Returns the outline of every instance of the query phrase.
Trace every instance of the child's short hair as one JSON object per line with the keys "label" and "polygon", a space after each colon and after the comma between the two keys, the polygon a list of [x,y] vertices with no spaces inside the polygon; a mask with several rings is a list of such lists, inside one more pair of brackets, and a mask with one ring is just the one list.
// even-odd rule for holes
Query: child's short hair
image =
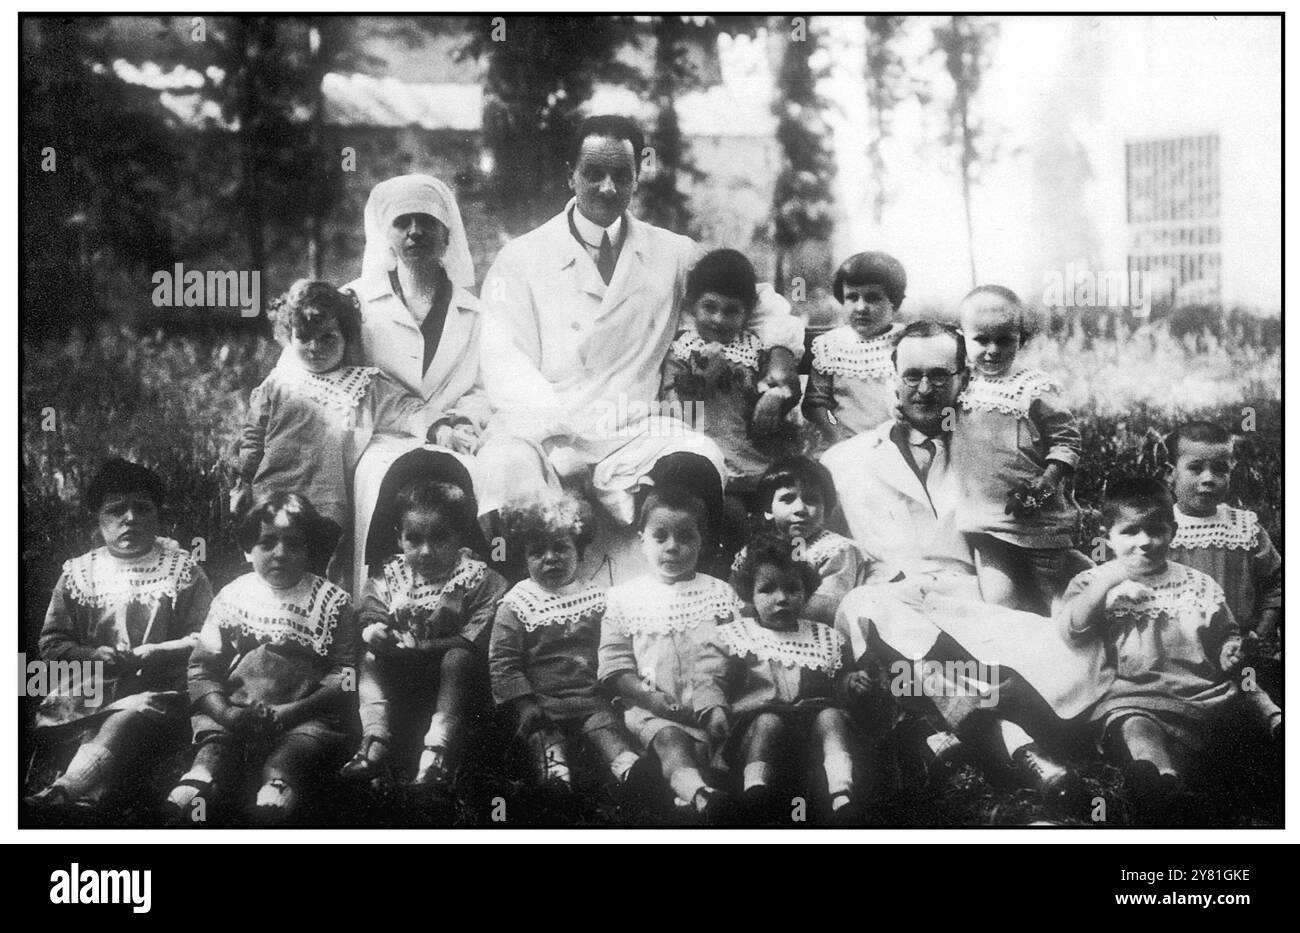
{"label": "child's short hair", "polygon": [[709,510],[703,498],[691,489],[678,485],[658,485],[648,489],[638,512],[638,530],[644,530],[649,514],[656,508],[665,508],[690,512],[696,520],[701,537],[709,531]]}
{"label": "child's short hair", "polygon": [[764,511],[769,511],[776,493],[783,488],[798,486],[817,489],[821,493],[825,509],[828,514],[835,509],[838,499],[830,471],[820,463],[806,456],[797,455],[781,459],[770,466],[760,477],[757,488],[759,506]]}
{"label": "child's short hair", "polygon": [[1006,304],[1015,312],[1020,344],[1024,344],[1032,334],[1027,317],[1024,304],[1018,295],[1010,288],[995,284],[979,285],[973,289],[962,299],[962,303],[985,297],[993,298]]}
{"label": "child's short hair", "polygon": [[111,458],[103,463],[86,488],[84,500],[89,510],[96,513],[110,496],[136,492],[143,493],[152,499],[156,507],[161,507],[164,497],[164,485],[160,477],[152,470],[139,464],[120,458]]}
{"label": "child's short hair", "polygon": [[531,500],[519,500],[502,505],[500,515],[506,540],[511,548],[526,549],[530,543],[564,535],[571,536],[580,556],[594,536],[594,513],[589,503],[570,492]]}
{"label": "child's short hair", "polygon": [[1102,508],[1102,525],[1109,529],[1118,517],[1121,509],[1147,510],[1152,509],[1158,510],[1171,524],[1175,522],[1174,499],[1166,485],[1157,479],[1149,477],[1126,477],[1115,480],[1107,488]]}
{"label": "child's short hair", "polygon": [[404,514],[413,511],[434,511],[446,518],[456,533],[460,546],[472,548],[476,538],[474,531],[477,527],[477,503],[473,496],[459,485],[434,478],[424,478],[404,485],[395,496],[393,514],[395,524],[399,530]]}
{"label": "child's short hair", "polygon": [[1179,456],[1179,448],[1182,441],[1210,444],[1231,444],[1233,439],[1231,433],[1219,425],[1205,421],[1190,421],[1178,426],[1166,436],[1164,443],[1169,464],[1176,464]]}
{"label": "child's short hair", "polygon": [[706,292],[713,292],[740,300],[748,313],[757,305],[757,277],[751,262],[740,252],[733,249],[718,249],[705,254],[688,273],[685,291],[686,302],[692,303]]}
{"label": "child's short hair", "polygon": [[765,565],[776,567],[780,572],[798,575],[806,597],[811,596],[821,583],[821,578],[814,567],[806,562],[792,558],[789,544],[769,534],[763,534],[752,539],[746,547],[745,556],[732,576],[733,588],[742,599],[752,603],[758,568]]}
{"label": "child's short hair", "polygon": [[307,542],[312,562],[323,556],[327,558],[336,546],[341,530],[335,522],[322,516],[305,496],[297,493],[277,491],[258,499],[247,514],[242,518],[236,532],[236,540],[244,552],[250,552],[260,538],[262,523],[274,524],[276,516],[282,513],[288,517],[290,525],[302,532]]}
{"label": "child's short hair", "polygon": [[861,252],[851,256],[842,263],[835,273],[832,284],[832,291],[837,302],[844,303],[844,285],[877,285],[882,286],[895,309],[899,308],[905,296],[907,283],[906,273],[901,263],[891,255],[883,252]]}
{"label": "child's short hair", "polygon": [[281,344],[287,345],[295,332],[309,336],[332,320],[336,322],[348,348],[354,350],[359,347],[362,321],[359,301],[351,291],[337,289],[330,283],[318,280],[300,279],[292,284],[286,293],[270,302],[267,314],[273,325],[276,338]]}

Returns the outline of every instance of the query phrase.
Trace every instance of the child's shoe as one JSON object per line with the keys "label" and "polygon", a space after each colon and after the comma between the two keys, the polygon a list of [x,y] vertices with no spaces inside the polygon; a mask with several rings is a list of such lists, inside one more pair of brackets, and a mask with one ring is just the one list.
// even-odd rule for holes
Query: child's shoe
{"label": "child's shoe", "polygon": [[863,812],[860,804],[852,792],[844,791],[831,796],[829,803],[829,826],[842,827],[860,826],[863,821]]}
{"label": "child's shoe", "polygon": [[697,791],[693,802],[694,808],[707,827],[722,827],[735,825],[741,821],[741,807],[733,797],[725,791],[711,787],[705,787]]}
{"label": "child's shoe", "polygon": [[741,798],[745,824],[762,826],[771,825],[778,821],[778,808],[779,796],[771,784],[761,783],[745,789]]}
{"label": "child's shoe", "polygon": [[1054,761],[1042,752],[1035,742],[1016,750],[1012,758],[1013,770],[1028,786],[1038,790],[1046,803],[1068,809],[1078,798],[1082,789],[1080,779],[1072,770]]}
{"label": "child's shoe", "polygon": [[287,782],[281,779],[271,779],[260,787],[249,815],[253,823],[260,826],[281,826],[287,824],[296,809],[298,794]]}
{"label": "child's shoe", "polygon": [[421,756],[417,773],[413,783],[418,787],[427,788],[440,792],[445,792],[449,790],[453,781],[453,775],[448,760],[446,749],[441,747],[426,746]]}
{"label": "child's shoe", "polygon": [[375,746],[382,746],[386,752],[387,744],[384,740],[371,737],[364,739],[361,747],[357,752],[339,771],[340,778],[350,783],[361,784],[369,784],[375,786],[387,783],[391,778],[391,773],[386,760],[386,755],[374,757]]}
{"label": "child's shoe", "polygon": [[662,775],[656,761],[647,756],[641,756],[621,774],[620,785],[628,803],[635,806],[653,807],[662,795]]}

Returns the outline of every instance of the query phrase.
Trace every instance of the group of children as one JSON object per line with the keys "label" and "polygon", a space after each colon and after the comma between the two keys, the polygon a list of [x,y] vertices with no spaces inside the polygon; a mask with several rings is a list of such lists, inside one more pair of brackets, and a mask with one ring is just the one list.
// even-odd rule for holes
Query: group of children
{"label": "group of children", "polygon": [[[663,399],[701,403],[726,461],[728,504],[686,485],[657,484],[641,492],[636,521],[647,574],[604,590],[578,573],[595,528],[590,505],[572,491],[506,504],[493,525],[528,576],[510,585],[486,550],[471,482],[413,475],[381,510],[392,522],[397,552],[376,563],[355,601],[347,590],[349,483],[362,449],[383,431],[441,440],[410,398],[375,368],[353,366],[360,315],[353,297],[322,283],[298,282],[272,312],[287,358],[255,392],[232,502],[251,571],[213,594],[201,566],[159,531],[162,484],[147,468],[113,459],[85,491],[105,545],[64,564],[39,642],[43,660],[93,661],[106,690],[96,706],[67,683],[43,701],[36,726],[81,742],[65,772],[27,802],[36,810],[92,810],[189,717],[193,762],[162,804],[173,822],[194,822],[208,807],[241,806],[260,822],[283,825],[329,776],[368,787],[407,782],[438,796],[451,793],[472,729],[489,701],[506,717],[538,787],[561,798],[572,794],[579,747],[599,757],[617,785],[640,800],[675,800],[676,812],[711,825],[772,820],[793,777],[814,790],[830,823],[863,821],[862,735],[877,734],[885,686],[853,652],[836,610],[849,590],[895,581],[899,572],[831,528],[838,495],[827,469],[802,453],[787,414],[801,401],[798,385],[764,385],[764,347],[745,324],[756,303],[755,271],[742,254],[720,249],[703,257],[687,281],[688,321],[664,360]],[[1187,768],[1227,708],[1245,707],[1280,742],[1274,659],[1280,655],[1281,560],[1253,513],[1226,505],[1233,438],[1209,423],[1185,424],[1168,437],[1173,491],[1157,480],[1112,483],[1103,512],[1112,559],[1096,567],[1073,548],[1075,514],[1069,482],[1079,457],[1079,433],[1045,374],[1016,364],[1026,333],[1023,306],[1009,289],[988,285],[971,292],[959,309],[972,367],[952,433],[951,464],[963,484],[958,523],[970,546],[985,601],[1060,618],[1060,633],[1044,620],[1043,636],[1102,646],[1105,687],[1089,715],[1103,750],[1123,763],[1135,794],[1158,800],[1180,791]],[[815,339],[803,415],[830,444],[874,428],[896,415],[894,347],[907,276],[892,256],[864,252],[843,263],[833,283],[849,322]],[[730,582],[705,571],[731,566]]]}

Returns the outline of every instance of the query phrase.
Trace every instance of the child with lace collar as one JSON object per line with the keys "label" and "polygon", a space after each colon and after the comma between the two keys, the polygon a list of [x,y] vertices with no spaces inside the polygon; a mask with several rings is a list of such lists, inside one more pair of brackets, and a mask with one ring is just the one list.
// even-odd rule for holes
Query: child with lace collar
{"label": "child with lace collar", "polygon": [[214,600],[188,668],[195,756],[192,766],[167,798],[174,819],[180,822],[205,820],[215,794],[235,792],[243,766],[260,768],[260,783],[251,814],[259,821],[278,824],[291,820],[301,801],[345,752],[346,694],[355,688],[355,630],[351,603],[346,591],[307,570],[314,554],[331,546],[327,526],[308,500],[296,494],[276,492],[255,504],[239,525],[237,538],[254,569],[223,588]]}
{"label": "child with lace collar", "polygon": [[743,801],[754,820],[763,821],[773,816],[774,790],[779,766],[793,766],[808,743],[814,744],[822,762],[829,793],[829,812],[834,822],[853,822],[858,818],[848,716],[839,706],[836,697],[857,698],[871,688],[866,674],[852,670],[847,642],[833,627],[803,617],[807,595],[815,591],[821,580],[809,564],[793,559],[781,541],[759,539],[752,542],[736,577],[736,592],[754,606],[755,617],[742,617],[718,626],[703,647],[695,672],[694,708],[712,735],[726,735],[719,760],[743,766]]}
{"label": "child with lace collar", "polygon": [[569,748],[575,740],[591,745],[620,782],[637,781],[639,756],[605,695],[599,689],[597,671],[601,626],[606,604],[605,592],[590,582],[578,579],[579,562],[594,530],[591,508],[585,501],[568,493],[541,501],[517,502],[506,505],[501,512],[507,547],[522,552],[530,577],[513,587],[498,606],[488,659],[494,700],[510,714],[518,737],[527,746],[535,777],[543,787],[566,794],[572,791]]}
{"label": "child with lace collar", "polygon": [[[464,730],[481,705],[487,674],[487,657],[491,622],[508,587],[504,579],[476,556],[469,546],[477,540],[476,503],[471,490],[428,476],[405,484],[397,491],[391,513],[381,501],[375,512],[394,515],[400,553],[380,565],[362,589],[360,623],[366,650],[361,666],[359,697],[363,738],[361,747],[342,772],[350,780],[371,782],[388,778],[393,770],[407,774],[416,756],[415,784],[441,794],[451,787]],[[413,727],[431,715],[417,756],[409,754]]]}
{"label": "child with lace collar", "polygon": [[682,407],[683,419],[706,431],[722,450],[725,459],[727,493],[748,510],[758,478],[774,458],[793,453],[798,447],[794,426],[784,417],[798,402],[800,392],[797,377],[779,385],[766,376],[769,350],[747,326],[758,299],[756,274],[750,262],[739,251],[723,249],[705,254],[688,274],[685,297],[692,310],[693,326],[678,333],[664,361],[660,395],[661,403]]}
{"label": "child with lace collar", "polygon": [[350,518],[349,492],[357,464],[370,439],[377,434],[410,435],[438,442],[437,432],[446,425],[430,426],[419,399],[375,367],[346,365],[361,353],[361,315],[356,297],[325,282],[301,279],[271,305],[267,313],[286,352],[268,377],[251,393],[248,415],[238,443],[237,483],[231,494],[231,513],[238,519],[254,499],[278,491],[299,493],[311,501],[322,516],[337,526],[338,549],[325,553],[329,564],[312,568],[340,584],[350,578],[347,572]]}
{"label": "child with lace collar", "polygon": [[1044,372],[1016,365],[1016,357],[1026,337],[1024,306],[1014,292],[1002,286],[988,285],[975,288],[960,304],[962,328],[972,367],[970,382],[962,395],[952,443],[952,464],[962,488],[957,520],[973,552],[984,601],[1046,615],[1069,578],[1092,563],[1072,547],[1078,512],[1069,489],[1080,454],[1080,434],[1072,414],[1059,403],[1056,388]]}
{"label": "child with lace collar", "polygon": [[815,338],[812,344],[812,364],[802,408],[805,418],[818,429],[827,447],[873,429],[891,418],[896,400],[894,385],[895,372],[892,360],[894,338],[902,328],[895,320],[906,293],[907,277],[904,268],[895,257],[883,252],[861,252],[846,259],[836,271],[832,285],[834,297],[848,312],[848,322]]}
{"label": "child with lace collar", "polygon": [[709,513],[701,497],[682,486],[654,486],[643,501],[639,514],[639,532],[643,553],[652,569],[648,574],[609,590],[599,649],[599,679],[618,699],[626,726],[657,762],[678,800],[712,823],[728,822],[734,803],[709,780],[709,763],[714,736],[700,725],[694,711],[695,666],[703,645],[711,639],[717,625],[734,619],[741,604],[726,582],[696,571]]}
{"label": "child with lace collar", "polygon": [[87,488],[84,501],[95,517],[103,545],[65,563],[53,592],[39,640],[41,661],[89,672],[89,678],[69,677],[49,686],[36,715],[36,729],[55,734],[82,734],[81,744],[64,773],[27,803],[37,808],[56,807],[91,810],[128,777],[123,766],[139,749],[162,742],[171,726],[183,723],[188,704],[185,695],[185,666],[213,597],[204,570],[174,541],[158,536],[163,484],[155,472],[137,464],[116,458],[106,461]]}
{"label": "child with lace collar", "polygon": [[[850,590],[868,581],[868,577],[880,578],[885,572],[864,556],[855,541],[824,528],[826,517],[836,509],[837,497],[830,471],[808,457],[796,456],[777,461],[760,479],[758,489],[759,508],[763,511],[765,531],[788,544],[793,558],[809,563],[818,572],[820,583],[815,592],[808,595],[804,616],[813,621],[833,626],[839,605]],[[738,552],[732,566],[732,585],[736,585],[736,575],[747,560],[747,546]]]}
{"label": "child with lace collar", "polygon": [[1107,685],[1103,697],[1092,707],[1091,718],[1098,731],[1100,748],[1126,764],[1126,779],[1139,802],[1157,802],[1180,790],[1187,770],[1205,748],[1212,733],[1227,726],[1231,714],[1251,720],[1276,743],[1281,737],[1281,711],[1258,690],[1242,691],[1235,680],[1249,653],[1219,585],[1202,572],[1167,559],[1176,528],[1172,497],[1162,483],[1153,479],[1120,480],[1111,485],[1103,509],[1103,520],[1113,560],[1078,574],[1067,588],[1059,619],[1068,640],[1082,645],[1101,638],[1106,649],[1102,675]]}

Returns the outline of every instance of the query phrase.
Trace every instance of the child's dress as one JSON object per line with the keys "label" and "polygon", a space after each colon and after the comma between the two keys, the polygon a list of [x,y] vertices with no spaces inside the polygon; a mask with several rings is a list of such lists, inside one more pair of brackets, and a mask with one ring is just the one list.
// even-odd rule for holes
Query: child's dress
{"label": "child's dress", "polygon": [[[649,574],[612,588],[608,594],[599,653],[599,680],[606,684],[625,671],[636,674],[645,688],[670,694],[687,710],[693,709],[696,660],[703,646],[714,637],[715,626],[733,620],[742,606],[730,586],[717,578],[698,573],[689,580],[666,583]],[[657,716],[645,708],[624,701],[624,724],[647,749],[658,732],[667,726],[676,726],[700,742],[708,741],[703,730]]]}
{"label": "child's dress", "polygon": [[960,532],[987,534],[1015,546],[1030,549],[1058,549],[1071,547],[1078,513],[1059,488],[1043,506],[1027,517],[1017,518],[1007,513],[1008,495],[1023,482],[1039,479],[1051,459],[1075,468],[1080,454],[1080,435],[1072,414],[1059,403],[1054,385],[1043,371],[1025,369],[996,379],[975,374],[960,398],[961,411],[952,441],[952,462],[962,488],[957,520]]}
{"label": "child's dress", "polygon": [[428,651],[436,639],[460,638],[485,667],[491,626],[499,602],[509,588],[506,580],[463,548],[456,566],[446,579],[429,581],[410,567],[404,555],[395,555],[384,563],[381,573],[367,580],[363,588],[360,611],[360,628],[379,622],[391,626],[401,647],[379,658],[367,652],[363,662],[360,686],[360,714],[364,735],[392,739],[395,704],[403,716],[413,715],[407,707],[433,699],[438,683],[441,657]]}
{"label": "child's dress", "polygon": [[[343,589],[309,572],[293,588],[275,589],[251,571],[223,588],[214,600],[189,665],[189,695],[195,707],[208,693],[223,693],[234,706],[277,705],[298,701],[325,687],[355,684],[356,632],[350,599]],[[291,728],[287,734],[308,735],[336,753],[344,748],[346,724],[344,708],[324,712]],[[202,711],[192,716],[195,741],[199,744],[228,733],[227,728]]]}
{"label": "child's dress", "polygon": [[493,698],[500,705],[529,695],[535,698],[549,719],[556,722],[612,713],[609,701],[599,690],[598,655],[606,598],[604,591],[581,580],[558,592],[548,591],[529,578],[514,586],[500,602],[492,632],[489,660]]}
{"label": "child's dress", "polygon": [[[1220,653],[1227,642],[1241,638],[1235,621],[1225,604],[1222,588],[1205,574],[1170,560],[1164,573],[1140,583],[1130,580],[1115,587],[1106,595],[1103,680],[1108,686],[1091,711],[1091,720],[1099,726],[1103,740],[1108,729],[1129,715],[1138,714],[1153,718],[1182,746],[1194,750],[1203,746],[1207,730],[1240,692],[1219,666]],[[1098,571],[1090,568],[1073,578],[1065,594],[1066,602],[1081,593]]]}
{"label": "child's dress", "polygon": [[891,358],[896,334],[903,326],[895,323],[883,334],[865,340],[851,325],[845,324],[819,336],[812,343],[812,364],[803,404],[803,413],[811,419],[810,410],[825,409],[834,418],[839,439],[844,440],[873,429],[892,418],[895,404],[895,368]]}
{"label": "child's dress", "polygon": [[[664,362],[660,397],[662,401],[683,403],[684,421],[716,442],[723,452],[727,471],[726,484],[729,492],[752,493],[761,475],[774,460],[799,452],[795,427],[785,420],[774,434],[754,435],[751,429],[753,413],[762,394],[759,383],[766,369],[769,352],[755,334],[743,331],[729,345],[707,344],[694,329],[679,331]],[[684,409],[688,403],[694,403],[694,409]]]}
{"label": "child's dress", "polygon": [[[39,642],[41,658],[47,662],[94,661],[96,648],[108,646],[124,653],[145,644],[157,644],[199,634],[212,601],[211,585],[200,565],[173,540],[158,537],[151,552],[134,559],[118,559],[103,546],[66,562],[49,604]],[[183,719],[189,707],[185,695],[185,660],[179,656],[174,663],[160,667],[150,664],[138,672],[107,677],[98,687],[103,691],[98,702],[86,695],[87,686],[72,683],[52,684],[37,713],[36,727],[53,727],[73,723],[88,725],[114,711],[144,711]]]}
{"label": "child's dress", "polygon": [[1282,559],[1253,511],[1220,504],[1214,515],[1204,517],[1188,516],[1175,506],[1175,515],[1178,527],[1169,554],[1171,559],[1207,574],[1223,588],[1227,605],[1243,630],[1253,630],[1263,610],[1280,608],[1282,604]]}
{"label": "child's dress", "polygon": [[[811,565],[821,578],[821,584],[808,598],[804,615],[810,620],[833,626],[840,603],[849,591],[865,583],[874,570],[874,561],[864,558],[861,550],[853,540],[823,528],[797,550],[792,543],[792,555]],[[739,570],[747,556],[747,546],[740,549],[732,565],[733,574]]]}

